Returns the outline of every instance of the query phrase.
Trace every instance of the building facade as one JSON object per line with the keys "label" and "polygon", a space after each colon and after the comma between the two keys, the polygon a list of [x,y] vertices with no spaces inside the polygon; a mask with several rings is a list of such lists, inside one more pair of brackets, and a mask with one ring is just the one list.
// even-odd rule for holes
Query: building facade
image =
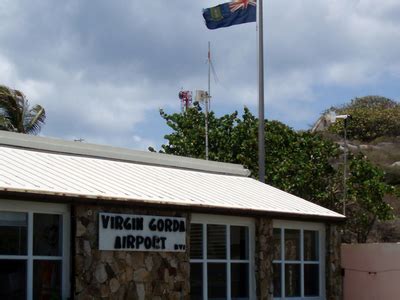
{"label": "building facade", "polygon": [[239,166],[137,151],[0,132],[0,299],[235,299],[341,299],[340,240],[337,227],[345,217],[247,177],[248,171]]}

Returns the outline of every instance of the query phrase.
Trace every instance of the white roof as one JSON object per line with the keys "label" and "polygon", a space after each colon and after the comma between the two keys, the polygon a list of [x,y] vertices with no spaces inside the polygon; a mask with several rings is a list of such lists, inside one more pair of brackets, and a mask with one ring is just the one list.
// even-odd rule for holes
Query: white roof
{"label": "white roof", "polygon": [[[26,193],[90,199],[170,205],[174,205],[196,208],[219,209],[235,210],[250,213],[267,213],[285,216],[336,219],[345,218],[339,214],[246,176],[248,172],[241,167],[230,164],[208,162],[196,159],[180,158],[150,153],[126,150],[103,146],[96,146],[83,143],[59,141],[52,139],[33,137],[28,137],[15,134],[0,132],[0,193]],[[138,153],[142,153],[146,159],[133,158]],[[181,162],[174,165],[173,160]]]}

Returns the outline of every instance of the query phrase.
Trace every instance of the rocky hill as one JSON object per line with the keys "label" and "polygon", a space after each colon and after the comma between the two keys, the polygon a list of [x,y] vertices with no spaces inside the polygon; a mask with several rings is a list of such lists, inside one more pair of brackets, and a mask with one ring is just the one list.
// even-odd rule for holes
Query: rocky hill
{"label": "rocky hill", "polygon": [[[349,140],[348,143],[348,148],[352,153],[356,153],[360,152],[367,156],[369,160],[379,167],[385,171],[386,175],[386,182],[392,185],[400,186],[400,137],[392,138],[394,137],[381,137],[369,143]],[[335,142],[339,144],[343,149],[343,141],[336,137]]]}
{"label": "rocky hill", "polygon": [[[369,96],[361,98],[356,98],[349,103],[339,107],[332,107],[329,111],[334,111],[338,114],[348,114],[353,116],[348,123],[348,149],[354,154],[361,153],[366,156],[375,165],[385,171],[385,179],[387,183],[392,185],[400,190],[400,103],[383,97],[375,96]],[[391,221],[377,222],[370,237],[370,242],[400,242],[400,198],[392,196],[387,196],[384,200],[393,207],[396,218]],[[331,125],[325,114],[313,125],[312,131],[320,132],[324,136],[340,145],[343,150],[343,138],[344,123],[339,122]]]}

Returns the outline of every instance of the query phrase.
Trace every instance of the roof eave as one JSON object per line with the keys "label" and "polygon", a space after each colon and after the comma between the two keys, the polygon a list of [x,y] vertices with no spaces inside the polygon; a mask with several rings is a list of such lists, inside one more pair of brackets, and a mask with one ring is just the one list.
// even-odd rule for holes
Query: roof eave
{"label": "roof eave", "polygon": [[161,204],[163,209],[172,210],[178,210],[192,212],[214,214],[224,214],[246,216],[266,216],[278,219],[296,220],[313,221],[335,223],[341,223],[347,220],[345,216],[335,216],[289,212],[270,211],[232,207],[226,207],[211,205],[196,205],[184,203],[170,203],[163,201],[149,201],[138,199],[126,199],[115,197],[108,197],[89,195],[70,195],[59,193],[49,193],[30,191],[17,191],[3,188],[0,192],[0,199],[48,202],[79,204],[113,205],[117,204],[120,206],[135,206],[160,209]]}

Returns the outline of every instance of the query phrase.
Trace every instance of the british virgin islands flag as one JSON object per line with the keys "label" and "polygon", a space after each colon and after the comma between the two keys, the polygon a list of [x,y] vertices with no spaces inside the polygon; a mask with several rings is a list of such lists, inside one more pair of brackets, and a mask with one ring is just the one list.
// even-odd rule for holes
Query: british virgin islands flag
{"label": "british virgin islands flag", "polygon": [[203,16],[206,22],[207,29],[215,29],[223,27],[227,27],[244,23],[252,22],[256,22],[256,0],[234,0],[231,2],[225,3],[214,7],[208,8],[203,10]]}

